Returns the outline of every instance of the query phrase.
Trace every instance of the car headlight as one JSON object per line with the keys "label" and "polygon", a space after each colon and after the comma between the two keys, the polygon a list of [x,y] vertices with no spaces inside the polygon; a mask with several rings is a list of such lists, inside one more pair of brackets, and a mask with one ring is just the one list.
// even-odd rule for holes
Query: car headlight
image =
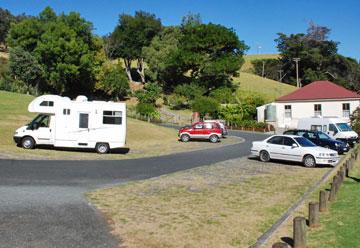
{"label": "car headlight", "polygon": [[322,157],[326,157],[330,156],[330,154],[326,153],[319,153],[319,156]]}

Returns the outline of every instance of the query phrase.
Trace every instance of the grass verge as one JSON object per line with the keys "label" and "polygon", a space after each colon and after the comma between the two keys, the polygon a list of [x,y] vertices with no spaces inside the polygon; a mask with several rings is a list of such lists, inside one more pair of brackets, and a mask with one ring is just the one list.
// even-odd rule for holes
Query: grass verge
{"label": "grass verge", "polygon": [[358,237],[360,230],[360,204],[359,206],[360,198],[360,162],[358,161],[353,171],[351,172],[350,177],[345,179],[338,193],[337,200],[332,204],[331,204],[328,212],[320,215],[321,228],[315,229],[310,229],[308,236],[308,243],[309,247],[323,248],[332,247],[360,247],[360,240]]}
{"label": "grass verge", "polygon": [[177,130],[173,129],[162,127],[149,123],[128,118],[127,127],[127,145],[131,150],[127,153],[115,153],[104,155],[100,155],[93,152],[87,152],[83,150],[79,151],[67,151],[47,148],[43,149],[26,150],[16,146],[13,140],[13,135],[16,129],[26,124],[37,114],[27,112],[27,107],[33,96],[26,95],[2,91],[0,91],[0,157],[7,158],[36,159],[94,159],[124,159],[145,157],[163,155],[178,152],[183,152],[193,150],[218,147],[222,145],[231,144],[238,142],[237,138],[230,137],[217,144],[213,144],[209,142],[195,142],[183,143],[178,141]]}
{"label": "grass verge", "polygon": [[132,182],[122,185],[89,193],[86,196],[107,216],[112,227],[114,235],[118,236],[123,242],[124,247],[247,247],[255,242],[260,235],[271,226],[276,219],[317,180],[330,168],[320,168],[308,169],[301,166],[270,163],[262,163],[256,160],[243,158],[223,162],[210,166],[206,166],[142,181]]}

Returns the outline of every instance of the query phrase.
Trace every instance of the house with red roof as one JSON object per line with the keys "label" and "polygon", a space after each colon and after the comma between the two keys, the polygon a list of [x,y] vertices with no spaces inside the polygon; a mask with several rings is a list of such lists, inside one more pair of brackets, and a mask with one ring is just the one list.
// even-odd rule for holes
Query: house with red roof
{"label": "house with red roof", "polygon": [[266,122],[275,126],[275,128],[296,128],[299,119],[313,117],[336,117],[343,118],[347,123],[351,114],[356,108],[360,106],[360,95],[355,92],[346,89],[330,81],[316,81],[296,90],[289,94],[276,99],[275,102],[264,105],[257,108],[257,118],[259,122]]}

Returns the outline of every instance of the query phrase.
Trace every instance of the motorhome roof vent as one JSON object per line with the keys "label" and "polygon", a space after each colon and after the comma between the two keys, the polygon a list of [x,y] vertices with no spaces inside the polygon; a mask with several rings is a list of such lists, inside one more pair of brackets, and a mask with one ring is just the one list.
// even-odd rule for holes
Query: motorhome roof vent
{"label": "motorhome roof vent", "polygon": [[88,100],[86,96],[80,95],[78,97],[77,95],[76,101],[79,102],[86,102]]}

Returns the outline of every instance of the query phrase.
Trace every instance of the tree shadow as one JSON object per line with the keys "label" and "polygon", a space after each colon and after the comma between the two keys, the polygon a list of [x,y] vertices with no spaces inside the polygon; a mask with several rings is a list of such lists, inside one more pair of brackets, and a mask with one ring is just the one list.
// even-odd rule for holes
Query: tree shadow
{"label": "tree shadow", "polygon": [[292,238],[288,237],[281,237],[281,240],[286,243],[291,247],[295,246],[294,245],[294,240]]}
{"label": "tree shadow", "polygon": [[349,176],[347,177],[355,181],[356,182],[360,182],[360,179],[355,177]]}

